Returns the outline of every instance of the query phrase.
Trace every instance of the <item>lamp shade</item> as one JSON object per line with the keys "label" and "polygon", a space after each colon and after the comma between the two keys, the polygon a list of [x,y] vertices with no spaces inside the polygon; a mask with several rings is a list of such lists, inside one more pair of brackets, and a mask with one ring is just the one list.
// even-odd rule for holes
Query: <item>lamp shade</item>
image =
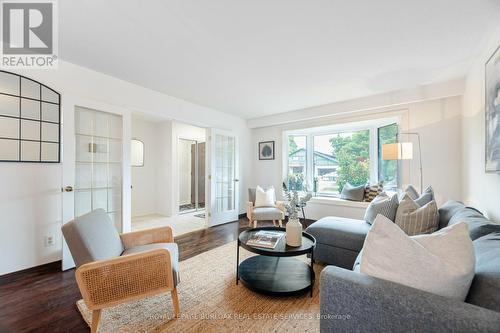
{"label": "lamp shade", "polygon": [[405,142],[401,143],[382,144],[382,160],[404,160],[413,159],[413,144],[410,142]]}

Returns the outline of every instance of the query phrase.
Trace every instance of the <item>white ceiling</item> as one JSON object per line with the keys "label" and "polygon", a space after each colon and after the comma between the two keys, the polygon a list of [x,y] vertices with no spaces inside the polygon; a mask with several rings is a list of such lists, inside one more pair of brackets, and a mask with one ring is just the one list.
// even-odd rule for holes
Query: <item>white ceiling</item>
{"label": "white ceiling", "polygon": [[418,1],[384,0],[373,1],[317,0],[212,0],[208,1],[172,0],[125,1],[121,0],[59,0],[60,55],[64,60],[196,103],[246,118],[252,118],[440,81],[464,75],[470,62],[495,29],[499,28],[500,0],[424,0]]}

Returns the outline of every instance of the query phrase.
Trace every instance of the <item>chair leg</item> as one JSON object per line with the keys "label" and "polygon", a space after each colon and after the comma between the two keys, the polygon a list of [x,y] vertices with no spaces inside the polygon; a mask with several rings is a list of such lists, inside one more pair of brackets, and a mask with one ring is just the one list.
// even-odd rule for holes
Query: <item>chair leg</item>
{"label": "chair leg", "polygon": [[273,226],[276,226],[276,220],[271,221],[273,222]]}
{"label": "chair leg", "polygon": [[178,318],[180,314],[180,308],[178,296],[176,288],[174,288],[171,292],[172,301],[174,309],[174,312],[175,318]]}
{"label": "chair leg", "polygon": [[101,313],[101,309],[97,309],[99,310],[93,310],[92,313],[91,331],[91,333],[96,333],[97,331],[100,318]]}
{"label": "chair leg", "polygon": [[282,227],[282,221],[280,218],[279,223],[279,227]]}
{"label": "chair leg", "polygon": [[252,227],[252,221],[253,220],[249,219],[248,227]]}
{"label": "chair leg", "polygon": [[253,228],[257,228],[257,221],[256,219],[253,223]]}

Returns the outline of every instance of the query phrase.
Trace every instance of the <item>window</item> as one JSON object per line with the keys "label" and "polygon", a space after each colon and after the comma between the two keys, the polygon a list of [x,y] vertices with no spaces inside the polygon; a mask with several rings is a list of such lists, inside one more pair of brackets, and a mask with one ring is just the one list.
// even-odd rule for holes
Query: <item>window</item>
{"label": "window", "polygon": [[306,190],[305,180],[306,176],[307,158],[307,149],[306,147],[307,137],[303,135],[289,135],[288,138],[288,186],[290,190],[295,190],[299,191]]}
{"label": "window", "polygon": [[377,132],[378,142],[378,180],[384,182],[384,188],[392,190],[396,190],[398,185],[398,177],[397,166],[398,168],[397,160],[382,160],[382,145],[390,143],[396,143],[397,139],[398,131],[398,127],[396,123],[378,128]]}
{"label": "window", "polygon": [[386,189],[397,189],[398,174],[397,169],[397,161],[381,161],[381,144],[397,142],[398,125],[385,120],[376,122],[365,122],[357,124],[346,124],[320,128],[303,130],[296,133],[288,133],[288,158],[286,162],[288,173],[288,184],[291,189],[304,190],[308,189],[321,195],[332,196],[338,196],[347,182],[355,186],[383,181]]}

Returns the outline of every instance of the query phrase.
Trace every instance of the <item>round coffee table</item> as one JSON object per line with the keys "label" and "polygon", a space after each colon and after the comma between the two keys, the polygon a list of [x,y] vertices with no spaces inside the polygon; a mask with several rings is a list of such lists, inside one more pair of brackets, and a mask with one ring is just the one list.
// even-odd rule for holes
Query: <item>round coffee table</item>
{"label": "round coffee table", "polygon": [[[279,240],[274,249],[265,248],[247,245],[247,240],[259,231],[277,231],[286,234],[285,228],[271,227],[263,227],[246,230],[240,233],[238,240],[237,253],[236,284],[240,281],[248,288],[254,291],[268,295],[285,296],[304,292],[310,290],[311,297],[312,295],[315,276],[313,268],[314,263],[313,252],[316,242],[315,238],[311,235],[305,232],[302,233],[302,245],[298,247],[292,247],[287,245],[285,235]],[[240,246],[249,251],[259,255],[250,257],[239,263],[239,256]],[[306,254],[310,254],[310,265],[303,261],[293,257],[299,256]]]}

